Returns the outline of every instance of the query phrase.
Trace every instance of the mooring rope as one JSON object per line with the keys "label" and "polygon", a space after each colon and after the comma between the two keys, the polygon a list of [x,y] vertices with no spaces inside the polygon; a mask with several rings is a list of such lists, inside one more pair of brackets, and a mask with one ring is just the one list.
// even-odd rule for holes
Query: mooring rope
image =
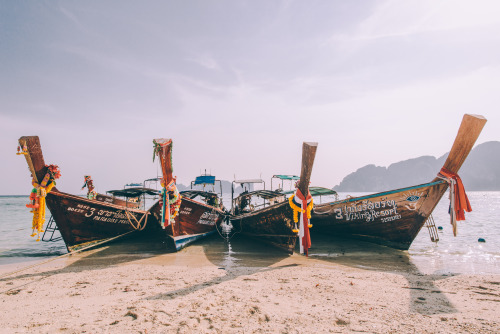
{"label": "mooring rope", "polygon": [[[236,234],[241,233],[242,229],[242,224],[241,226],[242,219],[240,219],[240,230],[238,231],[233,232],[230,237],[225,236],[221,233],[216,224],[216,229],[220,236],[227,242],[229,242]],[[228,218],[226,217],[231,217],[228,215],[224,215],[224,221]],[[233,229],[234,229],[234,225],[232,224],[231,224]]]}
{"label": "mooring rope", "polygon": [[[347,203],[347,199],[354,198],[350,195],[346,195],[345,199],[339,201],[339,197],[336,193],[335,197],[335,201],[333,202],[323,204],[325,206],[321,207],[317,207],[317,205],[316,204],[313,208],[314,214],[319,215],[327,215],[332,213],[335,209],[335,205],[342,203]],[[323,211],[318,211],[318,209],[322,210]],[[328,205],[328,211],[327,209],[326,211],[327,207]],[[321,204],[317,204],[320,205],[322,205]]]}
{"label": "mooring rope", "polygon": [[[146,211],[146,212],[141,218],[138,222],[137,218],[134,215],[127,210],[125,210],[126,216],[131,226],[136,230],[142,231],[146,226],[147,224],[147,216],[149,215],[151,208],[150,209]],[[132,221],[131,222],[130,216],[132,216],[133,217],[137,224],[137,226],[136,227]],[[146,217],[145,222],[144,220],[144,224],[141,228],[141,224],[142,220]]]}
{"label": "mooring rope", "polygon": [[[313,206],[313,210],[314,214],[320,215],[324,215],[331,214],[334,210],[334,204],[327,204],[332,207],[327,211],[317,211],[318,208],[314,208]],[[319,209],[323,209],[321,206]]]}

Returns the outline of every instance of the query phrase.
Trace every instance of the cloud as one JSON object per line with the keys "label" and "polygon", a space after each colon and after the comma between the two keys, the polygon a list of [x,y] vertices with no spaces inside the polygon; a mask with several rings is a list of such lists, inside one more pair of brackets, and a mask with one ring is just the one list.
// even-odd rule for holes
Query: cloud
{"label": "cloud", "polygon": [[[498,127],[493,109],[499,102],[497,91],[500,63],[499,4],[494,1],[411,1],[407,2],[393,1],[314,1],[252,2],[242,1],[149,2],[148,6],[134,2],[81,2],[58,4],[31,4],[9,1],[8,14],[0,13],[2,49],[0,53],[0,112],[3,143],[27,134],[40,134],[47,146],[62,150],[53,161],[67,161],[79,184],[83,167],[96,163],[79,156],[65,154],[76,147],[109,164],[112,171],[125,164],[137,173],[150,166],[150,138],[166,136],[174,138],[176,171],[181,180],[190,180],[200,169],[211,168],[220,178],[251,177],[276,173],[297,173],[302,140],[320,142],[313,180],[316,184],[335,185],[343,176],[368,163],[386,164],[423,154],[441,155],[450,148],[440,139],[454,137],[462,112],[483,113],[490,120],[481,138],[497,140]],[[147,153],[131,162],[127,157],[133,149]],[[112,157],[101,151],[103,145],[114,153]],[[124,169],[119,176],[122,180],[127,175]],[[11,169],[2,173],[9,176]]]}
{"label": "cloud", "polygon": [[217,70],[221,68],[213,57],[207,54],[204,55],[200,55],[200,56],[188,59],[189,60],[193,62],[210,70]]}
{"label": "cloud", "polygon": [[500,24],[500,2],[493,0],[482,0],[473,2],[465,0],[419,0],[405,1],[389,0],[381,2],[370,16],[360,23],[355,31],[345,34],[336,34],[333,40],[348,41],[359,41],[393,37],[403,37],[417,34],[487,26]]}

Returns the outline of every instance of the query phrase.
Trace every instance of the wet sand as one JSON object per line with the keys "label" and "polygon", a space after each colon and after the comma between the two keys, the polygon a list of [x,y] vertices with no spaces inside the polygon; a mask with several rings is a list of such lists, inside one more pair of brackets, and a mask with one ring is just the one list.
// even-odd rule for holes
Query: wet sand
{"label": "wet sand", "polygon": [[[191,246],[177,253],[166,253],[162,247],[141,242],[123,241],[45,264],[0,280],[2,333],[171,333],[344,333],[357,332],[380,333],[482,333],[500,332],[498,313],[500,302],[500,275],[457,275],[449,273],[428,273],[413,264],[408,253],[368,244],[352,243],[333,243],[329,240],[315,241],[309,258],[296,254],[291,256],[253,241],[234,239],[228,245],[216,237]],[[28,264],[0,266],[1,275]]]}

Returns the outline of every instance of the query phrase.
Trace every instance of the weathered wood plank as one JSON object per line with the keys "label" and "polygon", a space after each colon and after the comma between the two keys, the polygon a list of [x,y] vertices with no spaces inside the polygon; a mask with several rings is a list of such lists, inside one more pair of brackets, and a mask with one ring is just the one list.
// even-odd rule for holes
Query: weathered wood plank
{"label": "weathered wood plank", "polygon": [[484,126],[487,121],[483,116],[477,115],[465,114],[453,145],[443,167],[454,173],[457,173],[466,159],[472,149]]}
{"label": "weathered wood plank", "polygon": [[[59,191],[54,187],[46,197],[46,204],[51,213],[69,252],[80,247],[84,244],[111,239],[127,232],[134,231],[137,225],[135,219],[139,220],[143,217],[143,222],[148,217],[148,223],[145,228],[153,226],[155,220],[146,211],[103,201],[93,200]],[[19,139],[20,146],[26,145],[28,152],[25,156],[31,172],[38,182],[43,179],[47,171],[39,138],[38,136],[24,136]]]}
{"label": "weathered wood plank", "polygon": [[[179,210],[179,214],[174,218],[174,222],[164,230],[159,223],[155,227],[159,234],[163,235],[168,241],[177,250],[187,245],[186,236],[193,236],[192,242],[194,237],[203,234],[214,232],[219,224],[221,224],[225,216],[224,212],[218,208],[187,198],[182,198]],[[173,176],[172,155],[172,140],[162,138],[153,140],[159,146],[159,155],[163,178],[164,186],[168,186],[172,181],[176,182]],[[151,210],[157,221],[160,222],[162,217],[161,212],[162,208],[160,204],[156,203]]]}
{"label": "weathered wood plank", "polygon": [[302,157],[301,172],[298,187],[304,196],[307,196],[310,182],[311,175],[317,149],[318,143],[314,142],[304,142],[302,150]]}

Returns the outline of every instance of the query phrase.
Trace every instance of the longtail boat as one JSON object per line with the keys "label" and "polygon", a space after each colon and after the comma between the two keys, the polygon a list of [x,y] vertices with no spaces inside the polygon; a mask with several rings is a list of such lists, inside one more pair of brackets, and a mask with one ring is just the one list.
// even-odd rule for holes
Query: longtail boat
{"label": "longtail boat", "polygon": [[[248,185],[248,189],[235,198],[232,194],[231,222],[234,233],[240,233],[284,250],[289,253],[293,253],[298,236],[300,240],[300,253],[307,253],[310,247],[309,224],[308,220],[312,206],[311,196],[309,192],[309,184],[318,143],[308,143],[304,142],[302,150],[302,164],[300,178],[297,184],[297,189],[294,194],[287,199],[287,196],[280,191],[265,190],[265,182],[259,179],[249,180],[233,180],[233,195],[235,184]],[[264,182],[264,190],[252,190],[249,186]]]}
{"label": "longtail boat", "polygon": [[[217,231],[217,226],[223,221],[225,214],[221,199],[216,192],[201,190],[190,190],[180,193],[177,189],[173,175],[172,158],[172,140],[168,139],[154,139],[155,151],[154,155],[159,158],[163,176],[161,180],[162,192],[160,201],[154,205],[151,211],[153,215],[159,223],[155,225],[157,232],[168,242],[169,246],[178,251],[189,244],[195,241],[213,234]],[[216,181],[214,176],[208,175],[203,175],[194,180],[195,184],[210,184],[214,185]]]}
{"label": "longtail boat", "polygon": [[18,155],[24,155],[28,164],[32,177],[33,190],[30,196],[30,202],[27,207],[31,208],[34,215],[33,220],[33,236],[38,236],[38,241],[43,230],[45,221],[45,203],[52,215],[51,219],[55,224],[69,252],[72,252],[106,242],[135,231],[151,228],[153,224],[157,224],[147,210],[141,209],[138,201],[131,202],[126,198],[138,198],[145,194],[153,195],[158,192],[154,189],[140,188],[125,190],[120,194],[124,199],[114,196],[110,196],[96,193],[90,176],[85,176],[85,185],[88,189],[87,198],[59,191],[55,186],[56,180],[61,175],[56,165],[46,166],[38,136],[24,136],[19,139]]}
{"label": "longtail boat", "polygon": [[456,235],[456,220],[463,220],[463,209],[471,209],[457,173],[473,147],[486,122],[483,116],[465,114],[452,148],[443,167],[436,178],[429,183],[377,193],[368,196],[354,197],[327,203],[315,205],[312,212],[312,221],[314,225],[313,233],[337,235],[365,240],[403,250],[408,250],[417,235],[424,225],[428,227],[431,234],[431,240],[435,241],[438,237],[436,228],[431,214],[436,206],[451,184],[450,191],[452,203],[451,214],[451,221]]}

